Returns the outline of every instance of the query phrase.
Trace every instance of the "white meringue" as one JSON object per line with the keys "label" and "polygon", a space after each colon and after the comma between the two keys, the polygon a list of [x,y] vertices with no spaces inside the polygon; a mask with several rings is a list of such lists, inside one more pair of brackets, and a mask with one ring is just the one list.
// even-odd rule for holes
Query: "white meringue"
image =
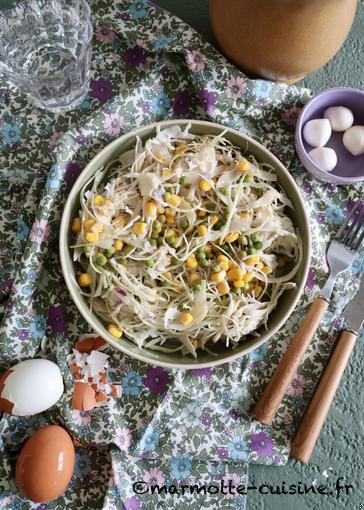
{"label": "white meringue", "polygon": [[319,169],[323,171],[330,172],[336,167],[337,163],[337,157],[336,153],[333,149],[325,147],[319,147],[312,150],[308,153],[310,157],[314,163]]}
{"label": "white meringue", "polygon": [[303,129],[303,136],[306,142],[310,145],[314,147],[322,147],[326,144],[330,137],[332,132],[330,122],[328,119],[313,119],[306,123]]}
{"label": "white meringue", "polygon": [[364,154],[364,126],[355,125],[357,126],[353,126],[346,131],[343,136],[343,143],[345,147],[353,156],[357,156],[363,154]]}
{"label": "white meringue", "polygon": [[334,106],[326,109],[323,115],[323,117],[329,120],[331,125],[332,131],[338,132],[342,132],[347,130],[352,126],[354,121],[354,117],[352,112],[349,108],[342,106]]}

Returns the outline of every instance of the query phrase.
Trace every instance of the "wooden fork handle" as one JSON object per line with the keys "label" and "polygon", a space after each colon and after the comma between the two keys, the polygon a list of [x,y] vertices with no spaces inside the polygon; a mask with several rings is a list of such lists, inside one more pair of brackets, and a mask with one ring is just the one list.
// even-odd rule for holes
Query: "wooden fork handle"
{"label": "wooden fork handle", "polygon": [[281,402],[284,397],[302,359],[328,307],[328,302],[319,296],[311,305],[306,316],[300,325],[294,337],[290,343],[281,361],[271,379],[257,403],[251,415],[264,424],[271,424],[272,421]]}
{"label": "wooden fork handle", "polygon": [[290,455],[303,463],[308,463],[325,420],[331,405],[354,346],[357,336],[353,331],[344,331],[341,335],[337,345],[325,369],[322,377],[316,389],[313,397],[305,413],[302,421],[295,435],[291,448]]}

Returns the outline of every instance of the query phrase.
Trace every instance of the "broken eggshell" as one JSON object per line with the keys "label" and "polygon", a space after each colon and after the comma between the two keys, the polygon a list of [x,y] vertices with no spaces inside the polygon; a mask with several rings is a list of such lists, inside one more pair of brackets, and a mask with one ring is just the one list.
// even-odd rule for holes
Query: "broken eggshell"
{"label": "broken eggshell", "polygon": [[18,363],[5,372],[0,380],[0,410],[16,416],[30,416],[44,411],[51,407],[61,398],[64,389],[63,384],[63,379],[59,367],[54,363],[45,359],[30,359]]}
{"label": "broken eggshell", "polygon": [[304,125],[303,132],[303,136],[306,142],[310,145],[314,147],[323,147],[327,143],[330,138],[332,132],[330,122],[328,119],[314,119],[309,121]]}
{"label": "broken eggshell", "polygon": [[336,153],[333,149],[325,147],[319,147],[310,151],[308,154],[311,159],[318,168],[323,171],[330,172],[336,167],[337,163],[337,157]]}
{"label": "broken eggshell", "polygon": [[343,143],[346,149],[354,156],[358,156],[364,153],[364,126],[353,126],[346,131],[343,136]]}
{"label": "broken eggshell", "polygon": [[324,112],[323,117],[329,120],[332,130],[336,132],[343,132],[350,128],[354,121],[354,117],[352,112],[349,108],[342,106],[333,106],[328,108]]}

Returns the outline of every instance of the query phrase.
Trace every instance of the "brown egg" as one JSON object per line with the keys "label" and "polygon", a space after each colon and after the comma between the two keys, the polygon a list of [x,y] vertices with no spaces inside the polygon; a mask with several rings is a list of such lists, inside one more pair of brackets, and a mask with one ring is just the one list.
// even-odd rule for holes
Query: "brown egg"
{"label": "brown egg", "polygon": [[16,483],[19,490],[29,499],[34,502],[46,502],[57,498],[66,488],[70,480],[73,473],[75,458],[74,446],[70,436],[63,428],[56,425],[47,425],[34,433],[28,440],[22,450],[16,464]]}

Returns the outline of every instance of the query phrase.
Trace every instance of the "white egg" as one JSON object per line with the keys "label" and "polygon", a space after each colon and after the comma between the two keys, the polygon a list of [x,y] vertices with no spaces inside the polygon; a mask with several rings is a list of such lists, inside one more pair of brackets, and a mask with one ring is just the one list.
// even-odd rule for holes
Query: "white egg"
{"label": "white egg", "polygon": [[354,121],[354,117],[353,114],[349,108],[341,106],[334,106],[326,109],[323,115],[324,118],[328,119],[331,125],[332,130],[336,132],[341,132],[345,131],[351,127]]}
{"label": "white egg", "polygon": [[30,359],[20,362],[11,368],[0,378],[0,410],[8,412],[13,415],[18,416],[28,416],[40,413],[51,407],[59,400],[63,393],[63,379],[59,367],[54,363],[48,360],[42,359]]}
{"label": "white egg", "polygon": [[327,172],[331,172],[335,168],[337,164],[337,157],[336,153],[333,149],[325,147],[320,147],[314,149],[308,153],[310,157],[315,164],[319,169]]}
{"label": "white egg", "polygon": [[363,154],[364,154],[364,126],[353,126],[346,131],[343,136],[343,142],[345,147],[353,156],[357,156]]}
{"label": "white egg", "polygon": [[328,119],[313,119],[306,123],[303,129],[303,136],[306,142],[310,145],[314,147],[322,147],[326,144],[330,137],[332,132],[330,123]]}

